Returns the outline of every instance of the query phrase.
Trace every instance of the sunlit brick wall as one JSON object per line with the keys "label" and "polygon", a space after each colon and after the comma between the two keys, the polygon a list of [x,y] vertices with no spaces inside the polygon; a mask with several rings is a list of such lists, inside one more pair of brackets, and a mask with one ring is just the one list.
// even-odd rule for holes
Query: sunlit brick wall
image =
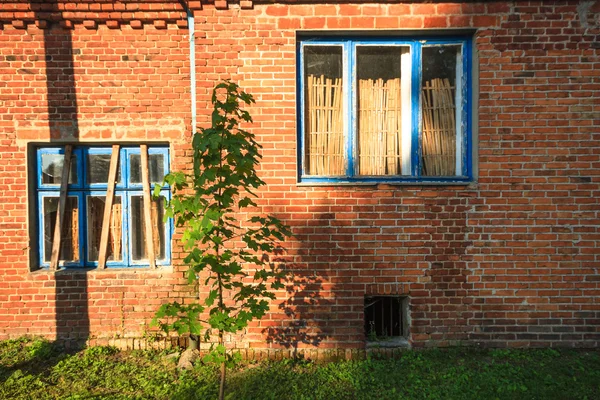
{"label": "sunlit brick wall", "polygon": [[[155,271],[129,269],[79,272],[72,270],[55,273],[35,269],[36,262],[30,254],[29,246],[37,247],[34,192],[28,192],[28,182],[35,179],[35,158],[27,149],[35,146],[70,143],[98,144],[156,142],[170,144],[172,168],[184,168],[191,118],[190,110],[189,39],[185,15],[179,5],[166,5],[157,10],[149,3],[128,4],[128,11],[113,2],[50,3],[7,2],[0,11],[0,82],[0,123],[1,127],[0,180],[4,188],[0,216],[0,338],[14,337],[25,334],[72,340],[82,340],[98,337],[139,337],[145,333],[156,309],[167,298],[189,297],[183,274],[177,266]],[[173,257],[179,257],[179,246],[174,246]]]}

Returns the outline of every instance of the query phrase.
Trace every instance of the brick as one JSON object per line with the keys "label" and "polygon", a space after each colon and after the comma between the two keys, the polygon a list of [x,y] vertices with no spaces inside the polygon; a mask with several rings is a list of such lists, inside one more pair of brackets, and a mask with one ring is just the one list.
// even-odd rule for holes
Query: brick
{"label": "brick", "polygon": [[93,20],[85,20],[87,21],[83,21],[83,26],[87,29],[96,29],[97,27],[97,22]]}
{"label": "brick", "polygon": [[73,21],[67,20],[61,20],[60,23],[59,23],[62,28],[67,29],[72,29],[74,28],[74,24]]}
{"label": "brick", "polygon": [[476,27],[492,27],[497,25],[498,18],[494,16],[473,16],[473,26]]}
{"label": "brick", "polygon": [[228,8],[228,4],[227,0],[215,0],[214,5],[216,9],[226,9]]}
{"label": "brick", "polygon": [[411,6],[411,14],[416,15],[424,15],[429,16],[436,15],[436,5],[434,4],[414,4],[412,5]]}
{"label": "brick", "polygon": [[472,23],[472,17],[468,16],[464,16],[460,15],[461,16],[449,16],[448,19],[448,25],[451,27],[456,28],[465,27],[469,27],[473,26]]}
{"label": "brick", "polygon": [[388,7],[388,11],[389,15],[399,16],[410,15],[411,13],[411,6],[407,4],[390,4]]}
{"label": "brick", "polygon": [[317,16],[333,16],[337,15],[338,11],[336,6],[332,5],[316,5],[314,11],[314,15]]}
{"label": "brick", "polygon": [[12,21],[12,24],[13,28],[18,29],[26,29],[27,25],[26,25],[25,21],[16,19]]}
{"label": "brick", "polygon": [[377,17],[375,20],[375,28],[381,28],[383,29],[388,28],[392,29],[400,27],[399,23],[399,19],[396,17]]}
{"label": "brick", "polygon": [[111,29],[119,29],[120,27],[120,22],[115,20],[108,20],[110,21],[106,21],[106,26]]}
{"label": "brick", "polygon": [[426,28],[444,28],[448,26],[448,22],[446,17],[425,17],[423,21],[423,26]]}
{"label": "brick", "polygon": [[351,19],[348,17],[331,17],[327,18],[327,27],[330,29],[347,29],[351,27]]}
{"label": "brick", "polygon": [[359,5],[351,4],[340,4],[339,7],[339,15],[342,16],[353,16],[360,15],[361,13],[361,9]]}
{"label": "brick", "polygon": [[424,22],[423,17],[403,17],[401,18],[400,19],[400,26],[404,27],[405,28],[423,28],[424,26]]}
{"label": "brick", "polygon": [[288,15],[288,7],[283,5],[273,5],[266,7],[265,12],[266,15],[271,16],[279,16],[279,17]]}
{"label": "brick", "polygon": [[351,27],[354,28],[374,28],[374,24],[375,18],[371,17],[352,17],[351,20]]}
{"label": "brick", "polygon": [[301,27],[301,21],[300,19],[288,18],[279,18],[277,22],[278,29],[284,30],[293,29],[300,29]]}
{"label": "brick", "polygon": [[314,17],[310,18],[305,18],[303,21],[303,28],[306,29],[321,29],[325,27],[326,22],[326,18],[321,18]]}
{"label": "brick", "polygon": [[154,27],[158,29],[165,29],[167,28],[167,24],[166,21],[162,20],[155,20],[154,23]]}

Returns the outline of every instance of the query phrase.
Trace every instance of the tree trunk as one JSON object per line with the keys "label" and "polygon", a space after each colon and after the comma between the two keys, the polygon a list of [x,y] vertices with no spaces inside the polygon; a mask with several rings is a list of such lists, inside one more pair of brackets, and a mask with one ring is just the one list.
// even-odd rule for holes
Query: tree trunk
{"label": "tree trunk", "polygon": [[223,361],[221,365],[220,378],[220,379],[219,400],[224,400],[225,383],[226,377],[226,365]]}
{"label": "tree trunk", "polygon": [[[220,379],[219,400],[224,400],[225,383],[226,379],[226,365],[225,360],[221,363]],[[221,329],[219,332],[219,345],[223,346],[224,344],[223,336],[223,332]]]}

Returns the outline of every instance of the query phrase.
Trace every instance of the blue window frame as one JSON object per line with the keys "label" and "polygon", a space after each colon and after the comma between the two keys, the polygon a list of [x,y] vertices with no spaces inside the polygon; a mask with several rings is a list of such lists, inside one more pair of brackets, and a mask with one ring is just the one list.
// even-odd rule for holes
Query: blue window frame
{"label": "blue window frame", "polygon": [[298,108],[298,148],[299,182],[311,183],[376,182],[468,182],[472,180],[471,87],[472,50],[470,37],[371,37],[365,38],[301,37],[298,43]]}
{"label": "blue window frame", "polygon": [[[112,147],[73,146],[72,156],[61,242],[60,265],[64,267],[97,267],[100,236],[107,188],[109,166],[112,152]],[[106,267],[149,267],[144,233],[143,202],[143,189],[141,176],[140,147],[120,147],[118,170],[110,223]],[[64,147],[45,147],[36,149],[37,171],[36,179],[39,264],[43,267],[48,267],[50,263],[54,226],[57,214],[64,157]],[[153,227],[153,238],[157,265],[168,265],[170,261],[170,244],[173,227],[170,222],[164,222],[164,200],[170,197],[169,186],[163,186],[160,191],[162,199],[152,200],[151,216]],[[151,190],[162,182],[169,169],[169,152],[167,147],[151,145],[148,149],[149,175],[151,182]]]}

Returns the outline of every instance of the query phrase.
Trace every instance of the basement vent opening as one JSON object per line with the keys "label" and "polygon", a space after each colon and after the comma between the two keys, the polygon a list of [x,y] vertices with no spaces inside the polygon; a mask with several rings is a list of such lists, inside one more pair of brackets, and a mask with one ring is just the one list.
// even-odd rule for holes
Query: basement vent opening
{"label": "basement vent opening", "polygon": [[364,306],[364,325],[366,341],[368,346],[389,347],[395,347],[408,346],[409,323],[408,322],[408,297],[386,296],[366,296]]}

